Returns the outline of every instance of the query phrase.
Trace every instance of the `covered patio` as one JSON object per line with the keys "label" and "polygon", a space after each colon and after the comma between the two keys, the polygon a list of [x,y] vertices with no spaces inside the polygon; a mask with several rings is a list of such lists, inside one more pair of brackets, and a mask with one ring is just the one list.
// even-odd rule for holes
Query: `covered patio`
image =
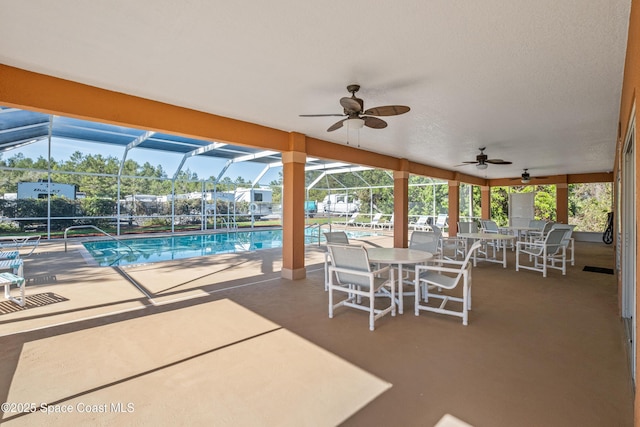
{"label": "covered patio", "polygon": [[[216,425],[237,425],[250,419],[253,425],[433,425],[447,413],[476,426],[569,426],[632,425],[633,397],[623,333],[617,311],[617,289],[614,275],[581,271],[586,264],[613,268],[612,247],[600,243],[576,243],[576,265],[569,268],[566,277],[555,271],[545,279],[539,273],[513,270],[514,253],[508,252],[509,267],[481,262],[473,273],[474,305],[466,328],[458,319],[431,313],[414,316],[412,297],[406,297],[406,314],[380,319],[375,332],[368,331],[366,313],[342,308],[329,320],[323,281],[324,246],[308,245],[305,254],[307,278],[293,282],[280,277],[282,259],[279,249],[118,268],[89,267],[79,254],[80,243],[76,241],[65,254],[62,243],[47,242],[24,264],[29,276],[26,310],[15,310],[15,305],[0,304],[3,402],[28,399],[51,406],[112,403],[132,403],[135,411],[114,413],[30,414],[4,413],[6,425],[29,425],[46,420],[51,425],[85,422],[141,424],[170,420],[181,425],[215,421]],[[390,246],[393,238],[383,235],[358,239],[368,247]],[[171,397],[151,390],[171,385]],[[225,362],[231,376],[217,369]],[[241,351],[244,357],[232,359],[235,351]]]}

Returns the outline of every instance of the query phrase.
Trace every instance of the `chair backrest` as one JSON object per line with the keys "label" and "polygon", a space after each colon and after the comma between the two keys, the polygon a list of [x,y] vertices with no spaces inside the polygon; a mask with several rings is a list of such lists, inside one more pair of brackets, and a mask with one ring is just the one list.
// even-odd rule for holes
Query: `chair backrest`
{"label": "chair backrest", "polygon": [[554,229],[560,229],[565,230],[565,234],[562,240],[563,245],[567,246],[569,244],[575,225],[572,225],[555,223],[552,227],[552,231]]}
{"label": "chair backrest", "polygon": [[476,241],[470,248],[464,260],[461,264],[459,270],[456,275],[454,281],[446,288],[451,288],[456,287],[459,282],[462,276],[464,271],[471,268],[471,258],[474,252],[482,246],[482,241]]}
{"label": "chair backrest", "polygon": [[349,240],[347,234],[343,231],[337,231],[333,232],[327,232],[323,233],[325,237],[327,244],[333,244],[331,243],[342,244],[349,244]]}
{"label": "chair backrest", "polygon": [[416,222],[415,224],[418,225],[426,225],[429,217],[427,216],[420,216]]}
{"label": "chair backrest", "polygon": [[[362,272],[370,272],[371,270],[366,250],[363,246],[355,245],[328,245],[334,267]],[[350,274],[346,272],[336,272],[336,277],[339,284],[351,284],[369,288],[370,284],[370,279],[362,275]]]}
{"label": "chair backrest", "polygon": [[438,226],[434,224],[433,224],[429,227],[431,227],[432,231],[441,237],[442,235],[442,229]]}
{"label": "chair backrest", "polygon": [[381,219],[383,215],[382,213],[376,213],[372,219],[371,222],[373,224],[378,224]]}
{"label": "chair backrest", "polygon": [[566,229],[556,228],[549,231],[545,239],[544,244],[547,249],[547,255],[551,255],[555,254],[564,246],[563,241],[566,231]]}
{"label": "chair backrest", "polygon": [[555,224],[555,222],[545,222],[545,224],[542,229],[543,235],[545,235],[552,229]]}
{"label": "chair backrest", "polygon": [[530,228],[534,228],[540,231],[543,231],[545,226],[547,223],[546,221],[542,220],[530,220],[529,222],[529,226]]}
{"label": "chair backrest", "polygon": [[461,233],[477,233],[478,231],[478,226],[476,222],[458,222],[458,232]]}
{"label": "chair backrest", "polygon": [[482,228],[485,232],[492,233],[498,233],[499,229],[496,222],[491,220],[481,220],[481,224]]}
{"label": "chair backrest", "polygon": [[440,235],[435,232],[419,231],[415,231],[411,234],[411,238],[409,244],[409,248],[423,251],[428,252],[435,254],[438,250]]}
{"label": "chair backrest", "polygon": [[347,223],[350,224],[355,223],[356,219],[359,214],[360,213],[356,212],[355,213],[354,212],[350,218]]}
{"label": "chair backrest", "polygon": [[448,215],[446,214],[439,214],[436,220],[436,221],[435,225],[442,229],[442,228],[446,228],[447,224]]}

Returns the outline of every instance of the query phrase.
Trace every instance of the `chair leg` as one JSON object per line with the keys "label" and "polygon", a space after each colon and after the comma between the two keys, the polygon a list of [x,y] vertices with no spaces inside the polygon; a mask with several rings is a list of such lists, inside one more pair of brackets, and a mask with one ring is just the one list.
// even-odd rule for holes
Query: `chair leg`
{"label": "chair leg", "polygon": [[372,290],[369,295],[370,305],[369,312],[370,310],[369,323],[369,327],[370,331],[374,331],[375,327],[374,325],[375,321],[375,307],[374,309],[375,302],[375,298],[373,290]]}

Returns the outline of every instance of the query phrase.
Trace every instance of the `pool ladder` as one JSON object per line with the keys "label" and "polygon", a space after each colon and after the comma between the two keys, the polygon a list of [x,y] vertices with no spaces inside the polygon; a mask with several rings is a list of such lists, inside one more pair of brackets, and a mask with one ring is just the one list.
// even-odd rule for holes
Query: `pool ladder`
{"label": "pool ladder", "polygon": [[[332,229],[332,228],[330,223],[324,223],[322,224],[312,224],[305,227],[305,230],[308,230],[317,229],[318,247],[319,245],[320,247],[322,238],[321,237],[322,227],[324,226],[328,226],[329,230],[330,233]],[[306,236],[306,231],[305,234]]]}
{"label": "pool ladder", "polygon": [[[76,226],[73,226],[66,228],[64,234],[64,238],[65,252],[67,252],[67,232],[72,229],[92,228],[100,232],[106,236],[124,246],[129,249],[130,253],[131,254],[135,253],[134,252],[133,248],[126,243],[122,242],[121,240],[99,228],[93,225],[80,225]],[[121,255],[109,265],[112,265],[120,260],[124,255],[124,254]]]}

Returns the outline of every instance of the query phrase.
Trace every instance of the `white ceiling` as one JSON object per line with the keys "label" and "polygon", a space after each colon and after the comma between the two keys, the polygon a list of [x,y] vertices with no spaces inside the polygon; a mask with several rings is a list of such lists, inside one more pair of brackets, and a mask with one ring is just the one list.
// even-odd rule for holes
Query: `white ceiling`
{"label": "white ceiling", "polygon": [[[629,14],[630,0],[413,0],[385,1],[377,0],[321,1],[277,0],[248,2],[211,0],[97,0],[17,0],[0,2],[0,63],[105,88],[340,143],[360,144],[361,148],[486,178],[516,177],[527,167],[532,176],[609,171],[613,168]],[[411,106],[409,114],[385,118],[388,128],[326,132],[339,117],[300,118],[298,114],[341,113],[340,98],[348,95],[346,85],[359,83],[366,108],[395,104]],[[455,168],[463,161],[473,160],[483,145],[489,157],[513,161],[512,165],[491,165],[483,172],[470,165]]]}

